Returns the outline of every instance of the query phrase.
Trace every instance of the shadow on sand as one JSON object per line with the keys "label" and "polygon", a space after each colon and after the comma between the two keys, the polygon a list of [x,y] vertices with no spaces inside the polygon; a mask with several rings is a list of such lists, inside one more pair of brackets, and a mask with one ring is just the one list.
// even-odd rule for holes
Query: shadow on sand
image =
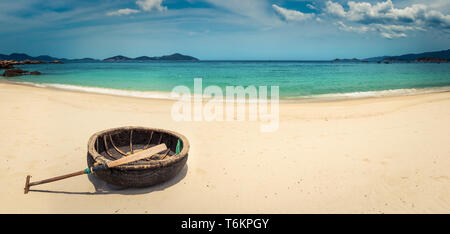
{"label": "shadow on sand", "polygon": [[88,178],[95,187],[95,192],[76,192],[60,191],[44,190],[40,190],[30,189],[29,192],[37,192],[50,193],[63,194],[86,195],[102,195],[111,194],[134,195],[151,193],[155,191],[161,191],[171,186],[176,184],[182,180],[186,176],[188,168],[187,163],[178,174],[173,178],[163,183],[153,186],[146,188],[130,188],[115,186],[107,183],[99,179],[95,175],[89,174]]}

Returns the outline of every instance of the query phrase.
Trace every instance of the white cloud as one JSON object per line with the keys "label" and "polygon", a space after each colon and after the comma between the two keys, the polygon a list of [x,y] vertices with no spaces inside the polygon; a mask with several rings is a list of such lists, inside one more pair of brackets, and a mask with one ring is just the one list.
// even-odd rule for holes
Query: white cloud
{"label": "white cloud", "polygon": [[355,2],[351,1],[347,2],[348,8],[346,12],[341,4],[330,1],[327,1],[325,11],[331,15],[345,19],[354,22],[365,24],[371,24],[375,23],[382,24],[415,24],[422,25],[424,24],[439,27],[450,28],[450,15],[445,15],[438,11],[429,9],[426,5],[420,4],[416,4],[403,8],[395,8],[395,7],[391,0],[387,0],[384,2],[378,2],[372,5],[370,2]]}
{"label": "white cloud", "polygon": [[363,26],[357,27],[345,25],[342,21],[339,21],[334,24],[338,25],[339,29],[345,31],[349,32],[364,33],[370,31],[374,31],[375,29],[367,26]]}
{"label": "white cloud", "polygon": [[317,10],[317,8],[313,5],[311,4],[307,4],[306,6],[311,9],[313,10]]}
{"label": "white cloud", "polygon": [[395,25],[387,25],[379,24],[363,25],[358,27],[356,26],[349,26],[345,24],[341,21],[339,21],[334,24],[337,25],[340,30],[348,32],[355,32],[360,34],[368,32],[375,32],[375,31],[379,32],[382,37],[389,39],[400,38],[407,37],[407,34],[404,32],[411,31],[426,31],[426,30],[420,27],[413,26]]}
{"label": "white cloud", "polygon": [[316,15],[313,13],[303,13],[299,11],[293,10],[291,10],[277,6],[278,5],[274,4],[272,6],[276,13],[285,20],[290,21],[302,21],[311,19]]}
{"label": "white cloud", "polygon": [[343,7],[343,6],[338,3],[333,3],[335,2],[328,1],[326,4],[326,6],[325,11],[334,16],[343,17],[347,16],[346,15],[346,13]]}
{"label": "white cloud", "polygon": [[413,26],[395,25],[388,25],[378,24],[374,24],[375,27],[381,30],[393,32],[398,32],[415,31],[426,31],[426,30],[420,27]]}
{"label": "white cloud", "polygon": [[341,20],[337,24],[341,30],[362,33],[370,31],[378,31],[382,37],[390,39],[397,38],[407,37],[405,32],[410,31],[426,31],[424,27],[433,27],[441,29],[450,29],[450,15],[446,15],[436,10],[433,10],[422,4],[414,4],[400,8],[396,8],[391,0],[372,4],[368,2],[359,2],[349,1],[347,12],[342,5],[331,1],[327,1],[324,12],[330,15],[341,19],[345,21],[363,25],[360,27],[347,26]]}
{"label": "white cloud", "polygon": [[143,11],[153,11],[151,10],[163,11],[167,10],[167,7],[163,6],[162,5],[162,0],[140,0],[136,1],[136,3]]}
{"label": "white cloud", "polygon": [[383,37],[387,39],[399,38],[403,38],[408,36],[404,33],[395,33],[391,32],[391,33],[386,32],[382,32],[381,35]]}
{"label": "white cloud", "polygon": [[438,26],[449,29],[450,27],[450,15],[445,15],[442,13],[435,10],[432,10],[425,13],[425,19],[426,19],[428,24]]}
{"label": "white cloud", "polygon": [[126,9],[120,9],[116,11],[109,12],[106,14],[110,16],[114,16],[127,15],[137,13],[140,11],[138,10],[128,8],[124,8]]}
{"label": "white cloud", "polygon": [[[139,0],[137,1],[136,2],[137,6],[143,11],[150,11],[154,10],[159,11],[163,11],[167,10],[167,7],[163,6],[162,5],[162,0]],[[136,9],[124,8],[126,9],[121,9],[107,13],[107,15],[112,16],[116,16],[133,14],[138,13],[141,11]]]}

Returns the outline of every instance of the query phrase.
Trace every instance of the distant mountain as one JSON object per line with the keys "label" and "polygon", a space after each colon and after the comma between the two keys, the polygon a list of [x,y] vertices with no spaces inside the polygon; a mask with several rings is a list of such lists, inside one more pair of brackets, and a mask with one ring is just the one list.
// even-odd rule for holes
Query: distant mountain
{"label": "distant mountain", "polygon": [[126,57],[121,55],[117,55],[119,56],[116,56],[104,59],[103,61],[110,62],[118,62],[127,61],[131,61],[134,59]]}
{"label": "distant mountain", "polygon": [[389,58],[389,56],[378,56],[380,57],[375,57],[363,59],[364,61],[375,62],[383,60],[387,58]]}
{"label": "distant mountain", "polygon": [[180,54],[176,53],[171,55],[166,55],[159,57],[154,57],[142,56],[134,58],[131,58],[120,55],[108,58],[103,60],[103,61],[110,62],[114,62],[135,61],[198,61],[198,59],[194,57]]}
{"label": "distant mountain", "polygon": [[89,63],[100,62],[100,60],[91,58],[74,59],[63,59],[65,58],[59,60],[63,61],[61,62],[68,63]]}
{"label": "distant mountain", "polygon": [[50,62],[58,60],[65,63],[85,63],[102,62],[100,61],[109,62],[116,62],[139,61],[198,61],[198,59],[194,57],[190,56],[184,55],[177,53],[170,55],[166,55],[158,57],[154,57],[142,56],[135,58],[131,58],[124,56],[120,55],[108,58],[101,60],[90,58],[75,59],[57,58],[46,55],[41,55],[36,57],[30,56],[24,53],[13,53],[9,55],[0,54],[0,60],[6,60],[23,61],[27,60],[34,61]]}
{"label": "distant mountain", "polygon": [[60,59],[56,58],[46,55],[40,55],[42,56],[35,57],[32,59],[28,59],[31,60],[45,61],[48,62],[57,60],[61,60]]}
{"label": "distant mountain", "polygon": [[339,59],[337,58],[332,61],[334,62],[361,62],[361,60],[357,59],[358,58],[346,59]]}
{"label": "distant mountain", "polygon": [[62,58],[62,59],[46,55],[42,55],[35,57],[22,53],[13,53],[9,55],[0,54],[0,60],[6,60],[23,61],[27,60],[34,61],[51,62],[57,60],[64,62],[94,62],[99,61],[91,58],[77,59],[66,59]]}
{"label": "distant mountain", "polygon": [[156,60],[155,57],[141,56],[134,59],[135,60],[141,61]]}
{"label": "distant mountain", "polygon": [[0,54],[0,59],[3,60],[10,60],[21,61],[30,60],[34,60],[34,57],[32,57],[26,54],[22,53],[13,53],[9,55],[6,55]]}
{"label": "distant mountain", "polygon": [[198,59],[194,57],[190,56],[183,55],[178,53],[174,53],[176,54],[168,55],[160,57],[160,60],[173,60],[177,61],[181,60],[188,61],[198,61]]}
{"label": "distant mountain", "polygon": [[388,56],[376,57],[364,59],[364,60],[371,61],[411,61],[418,60],[418,61],[424,58],[434,58],[438,59],[449,60],[450,58],[450,49],[446,50],[430,52],[429,52],[414,54],[407,54],[396,56]]}

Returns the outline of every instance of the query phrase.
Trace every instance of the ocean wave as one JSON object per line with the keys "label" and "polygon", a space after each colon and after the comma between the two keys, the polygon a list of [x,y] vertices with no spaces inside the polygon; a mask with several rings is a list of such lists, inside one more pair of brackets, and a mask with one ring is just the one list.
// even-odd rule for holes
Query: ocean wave
{"label": "ocean wave", "polygon": [[[403,89],[397,89],[373,91],[352,92],[342,93],[334,93],[291,97],[280,97],[280,102],[291,102],[326,101],[354,99],[397,96],[403,96],[423,94],[445,92],[450,92],[450,86],[446,86],[442,87],[417,88]],[[20,82],[8,81],[12,83],[37,87],[42,88],[50,88],[62,90],[111,95],[116,96],[133,97],[140,98],[157,99],[178,100],[179,96],[172,96],[171,92],[155,91],[143,91],[127,90],[107,88],[93,87],[82,86],[63,84],[39,83],[27,82]],[[254,102],[258,102],[258,99],[253,99],[249,100],[247,97],[246,101],[237,99],[238,102],[246,102],[250,103]],[[206,101],[210,98],[205,96],[202,100]],[[190,97],[193,99],[199,96],[193,95]],[[222,100],[226,102],[226,97]],[[271,99],[268,96],[268,101]]]}
{"label": "ocean wave", "polygon": [[353,99],[370,98],[383,97],[402,96],[415,95],[433,93],[450,92],[450,86],[445,86],[443,87],[435,87],[421,88],[399,89],[382,90],[374,91],[366,91],[356,92],[338,93],[322,94],[314,95],[302,96],[287,98],[289,100],[339,100]]}
{"label": "ocean wave", "polygon": [[140,98],[161,99],[168,99],[175,100],[176,98],[171,97],[171,92],[142,91],[126,90],[106,88],[94,87],[81,86],[62,84],[39,83],[25,82],[14,82],[12,83],[23,84],[36,87],[45,88],[51,88],[55,89],[82,92],[111,95],[117,96],[134,97]]}

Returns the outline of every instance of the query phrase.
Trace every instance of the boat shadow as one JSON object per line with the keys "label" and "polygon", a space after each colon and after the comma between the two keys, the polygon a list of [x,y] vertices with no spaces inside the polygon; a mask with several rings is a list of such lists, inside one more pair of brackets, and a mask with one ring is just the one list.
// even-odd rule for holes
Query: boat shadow
{"label": "boat shadow", "polygon": [[95,192],[76,192],[62,191],[44,190],[40,190],[30,189],[29,192],[37,192],[50,193],[61,194],[84,195],[108,195],[112,194],[131,195],[147,194],[156,191],[161,191],[178,183],[187,175],[188,168],[187,163],[176,176],[169,180],[160,184],[153,186],[145,188],[133,188],[121,187],[109,184],[97,178],[95,175],[89,174],[88,178],[95,188]]}

